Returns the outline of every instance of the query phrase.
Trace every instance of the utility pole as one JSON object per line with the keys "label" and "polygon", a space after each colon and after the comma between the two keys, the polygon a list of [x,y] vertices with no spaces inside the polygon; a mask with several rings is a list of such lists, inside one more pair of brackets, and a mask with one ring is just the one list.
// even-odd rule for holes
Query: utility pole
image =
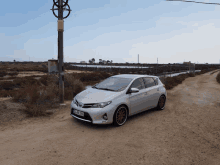
{"label": "utility pole", "polygon": [[170,66],[170,78],[171,76],[171,69],[172,71],[171,67],[171,63]]}
{"label": "utility pole", "polygon": [[[58,25],[57,23],[58,31],[58,58],[59,80],[59,87],[60,103],[64,103],[64,75],[63,54],[63,39],[64,23],[63,19],[67,18],[69,15],[71,11],[71,10],[68,4],[68,0],[64,1],[65,0],[53,0],[53,5],[51,10],[52,10],[55,17],[58,18]],[[68,15],[65,17],[63,17],[63,12],[64,10],[69,11]],[[59,10],[58,11],[58,17],[55,13],[54,10]],[[59,7],[55,9],[54,8],[54,6]],[[67,5],[69,9],[66,8]]]}

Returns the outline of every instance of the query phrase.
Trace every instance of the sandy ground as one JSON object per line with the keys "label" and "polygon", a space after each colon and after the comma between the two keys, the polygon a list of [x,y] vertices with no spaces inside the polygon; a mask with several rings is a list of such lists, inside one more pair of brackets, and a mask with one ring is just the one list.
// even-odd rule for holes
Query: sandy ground
{"label": "sandy ground", "polygon": [[115,164],[120,164],[125,165],[129,164],[158,165],[220,165],[220,85],[216,82],[215,78],[218,72],[211,75],[208,73],[188,78],[181,84],[171,90],[168,90],[168,96],[165,110],[161,111],[157,111],[153,109],[131,117],[123,127],[115,127],[111,125],[93,125],[73,119],[70,115],[70,101],[66,101],[66,106],[60,107],[57,112],[50,117],[33,119],[26,119],[12,122],[5,125],[0,125],[0,164],[5,165],[11,165],[15,164],[24,165],[62,164],[69,165],[82,165],[87,164],[92,165]]}

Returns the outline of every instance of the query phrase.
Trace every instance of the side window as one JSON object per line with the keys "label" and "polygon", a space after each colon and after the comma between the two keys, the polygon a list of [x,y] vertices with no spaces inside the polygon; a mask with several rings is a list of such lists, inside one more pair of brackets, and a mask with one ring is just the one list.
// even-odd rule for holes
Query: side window
{"label": "side window", "polygon": [[144,89],[144,83],[142,78],[139,78],[135,80],[132,84],[130,88],[138,88],[139,90]]}
{"label": "side window", "polygon": [[155,82],[156,85],[158,85],[158,78],[153,78]]}
{"label": "side window", "polygon": [[156,85],[154,79],[149,77],[145,77],[143,78],[145,83],[145,88],[148,88]]}

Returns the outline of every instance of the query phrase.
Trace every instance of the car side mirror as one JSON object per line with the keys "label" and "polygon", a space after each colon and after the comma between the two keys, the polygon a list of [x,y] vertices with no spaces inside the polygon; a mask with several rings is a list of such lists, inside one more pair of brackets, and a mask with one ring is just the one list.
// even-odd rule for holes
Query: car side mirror
{"label": "car side mirror", "polygon": [[139,89],[137,88],[131,88],[130,91],[130,93],[135,93],[139,92]]}

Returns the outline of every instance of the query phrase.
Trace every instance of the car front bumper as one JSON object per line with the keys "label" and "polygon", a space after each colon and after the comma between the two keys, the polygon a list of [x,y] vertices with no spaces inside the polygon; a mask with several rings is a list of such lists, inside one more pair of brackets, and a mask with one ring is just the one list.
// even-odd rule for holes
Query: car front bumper
{"label": "car front bumper", "polygon": [[[90,122],[94,124],[111,124],[113,121],[114,111],[115,113],[116,107],[112,104],[105,106],[107,107],[101,108],[85,108],[79,107],[72,103],[71,104],[71,110],[70,115],[75,118],[83,121]],[[82,117],[73,113],[74,108],[75,109],[84,112],[84,117]],[[108,118],[107,120],[103,119],[103,115],[106,113]]]}

